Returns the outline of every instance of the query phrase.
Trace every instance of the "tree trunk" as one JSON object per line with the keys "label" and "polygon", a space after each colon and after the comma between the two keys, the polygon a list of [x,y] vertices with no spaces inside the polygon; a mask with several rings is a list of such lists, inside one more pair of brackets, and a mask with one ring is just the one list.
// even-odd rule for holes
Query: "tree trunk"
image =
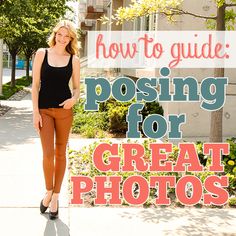
{"label": "tree trunk", "polygon": [[[222,108],[216,111],[211,112],[211,117],[210,136],[210,142],[222,142],[223,130],[223,106]],[[217,22],[216,29],[218,31],[225,31],[225,3],[224,5],[218,8],[217,11],[217,19],[216,24]],[[214,76],[217,77],[224,77],[224,68],[215,68]]]}
{"label": "tree trunk", "polygon": [[30,57],[26,57],[26,79],[29,80],[29,70],[30,64],[29,66]]}
{"label": "tree trunk", "polygon": [[4,94],[2,94],[3,78],[3,39],[0,39],[0,96]]}
{"label": "tree trunk", "polygon": [[16,61],[16,54],[15,53],[11,53],[12,59],[11,75],[11,86],[12,88],[15,87],[15,75]]}

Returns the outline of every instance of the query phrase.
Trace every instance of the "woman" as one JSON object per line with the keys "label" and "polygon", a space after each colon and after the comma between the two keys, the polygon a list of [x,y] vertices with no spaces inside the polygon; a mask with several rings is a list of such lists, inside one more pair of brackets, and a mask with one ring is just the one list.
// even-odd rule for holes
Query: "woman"
{"label": "woman", "polygon": [[[33,123],[40,136],[43,152],[43,167],[46,189],[47,191],[40,204],[40,210],[43,214],[50,205],[49,218],[55,220],[58,216],[59,200],[59,195],[66,167],[66,148],[71,127],[73,118],[72,108],[79,97],[80,79],[80,64],[79,59],[76,55],[78,52],[78,44],[76,30],[72,22],[65,20],[61,20],[55,27],[48,41],[49,48],[45,49],[41,48],[37,50],[33,66],[32,102],[33,104]],[[73,91],[72,95],[68,83],[72,77]]]}

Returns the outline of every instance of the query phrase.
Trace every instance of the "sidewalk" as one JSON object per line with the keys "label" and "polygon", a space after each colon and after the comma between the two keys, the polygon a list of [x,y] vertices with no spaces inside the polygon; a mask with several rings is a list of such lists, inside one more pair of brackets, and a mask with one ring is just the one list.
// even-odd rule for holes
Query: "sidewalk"
{"label": "sidewalk", "polygon": [[[11,69],[9,68],[3,68],[3,84],[4,84],[11,81]],[[22,77],[26,75],[26,70],[24,69],[17,69],[15,70],[16,76],[16,78],[18,78]],[[30,74],[31,76],[32,72],[30,69]]]}
{"label": "sidewalk", "polygon": [[[206,236],[214,235],[231,236],[236,235],[236,209],[196,209],[184,208],[172,209],[168,208],[158,209],[126,208],[112,208],[100,207],[86,208],[68,207],[67,186],[67,182],[68,172],[65,176],[60,197],[60,202],[59,219],[54,221],[49,220],[48,214],[41,215],[39,212],[39,203],[45,193],[42,166],[42,152],[38,135],[34,130],[32,124],[32,115],[30,94],[21,101],[1,101],[1,104],[13,107],[10,111],[0,118],[0,214],[0,235],[9,236],[21,235],[28,236],[78,236],[101,236],[107,236],[114,235],[125,236],[131,235],[140,236],[146,234],[162,236],[165,235],[202,235]],[[71,139],[69,143],[74,147],[79,147],[87,143],[87,140],[79,140]]]}
{"label": "sidewalk", "polygon": [[8,236],[21,235],[29,236],[54,235],[69,235],[69,223],[67,193],[67,176],[65,176],[60,197],[60,218],[57,222],[49,221],[48,214],[40,215],[39,210],[39,204],[45,193],[44,182],[42,167],[42,154],[40,140],[37,133],[32,126],[32,120],[31,99],[29,94],[21,101],[1,101],[1,105],[6,105],[14,107],[0,118],[0,187],[0,235]]}

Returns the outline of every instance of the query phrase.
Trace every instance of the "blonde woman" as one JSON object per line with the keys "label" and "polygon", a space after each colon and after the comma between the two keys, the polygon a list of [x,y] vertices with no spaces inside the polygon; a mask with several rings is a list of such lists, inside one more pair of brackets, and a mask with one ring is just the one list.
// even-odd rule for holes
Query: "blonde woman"
{"label": "blonde woman", "polygon": [[[66,148],[71,127],[73,118],[72,108],[79,97],[80,77],[80,64],[79,59],[76,55],[78,52],[78,44],[76,30],[72,22],[66,20],[62,20],[54,28],[48,41],[49,48],[41,48],[37,50],[33,66],[32,102],[33,104],[33,123],[40,136],[43,153],[43,169],[46,188],[46,193],[40,204],[40,210],[43,214],[50,205],[49,218],[55,220],[58,216],[59,200],[59,195],[66,167]],[[73,92],[69,89],[69,82],[72,78]]]}

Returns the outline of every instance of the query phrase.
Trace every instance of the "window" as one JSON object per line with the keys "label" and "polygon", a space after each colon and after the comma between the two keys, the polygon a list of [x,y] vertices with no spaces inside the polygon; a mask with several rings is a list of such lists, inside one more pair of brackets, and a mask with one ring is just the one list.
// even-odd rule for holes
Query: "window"
{"label": "window", "polygon": [[140,17],[134,20],[133,26],[133,30],[138,31],[154,31],[158,30],[158,13],[150,15],[141,17]]}
{"label": "window", "polygon": [[141,17],[137,18],[134,20],[133,29],[135,31],[140,31],[141,29],[141,18],[139,18]]}
{"label": "window", "polygon": [[[106,15],[111,21],[112,10],[111,12],[111,8],[112,6],[110,1],[107,6],[107,15]],[[110,31],[111,31],[111,26],[108,22],[107,26],[107,30]]]}

